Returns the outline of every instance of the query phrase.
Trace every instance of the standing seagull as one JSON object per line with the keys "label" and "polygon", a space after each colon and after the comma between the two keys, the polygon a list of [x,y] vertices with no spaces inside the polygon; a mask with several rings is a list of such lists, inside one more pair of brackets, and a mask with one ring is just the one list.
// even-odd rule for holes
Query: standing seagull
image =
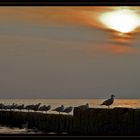
{"label": "standing seagull", "polygon": [[73,107],[71,106],[66,108],[62,111],[64,112],[69,113],[72,111]]}
{"label": "standing seagull", "polygon": [[61,105],[61,106],[54,109],[51,111],[55,111],[59,112],[59,115],[61,111],[62,113],[64,110],[64,105]]}
{"label": "standing seagull", "polygon": [[116,96],[112,95],[111,94],[111,98],[104,101],[101,105],[105,105],[108,106],[108,109],[110,105],[113,104],[114,100],[114,97]]}

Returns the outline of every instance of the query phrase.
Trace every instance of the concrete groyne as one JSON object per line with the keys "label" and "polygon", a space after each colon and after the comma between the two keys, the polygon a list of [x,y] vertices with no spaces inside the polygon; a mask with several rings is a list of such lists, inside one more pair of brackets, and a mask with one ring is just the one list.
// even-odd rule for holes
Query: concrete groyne
{"label": "concrete groyne", "polygon": [[38,112],[27,112],[5,111],[0,110],[0,124],[5,126],[22,128],[25,126],[29,128],[30,129],[37,129],[46,133],[50,132],[54,132],[59,133],[65,132],[69,134],[91,135],[128,135],[140,135],[140,109],[124,108],[115,108],[111,109],[101,108],[89,108],[85,110],[82,110],[78,108],[74,108],[74,110],[73,115],[57,114],[45,114]]}

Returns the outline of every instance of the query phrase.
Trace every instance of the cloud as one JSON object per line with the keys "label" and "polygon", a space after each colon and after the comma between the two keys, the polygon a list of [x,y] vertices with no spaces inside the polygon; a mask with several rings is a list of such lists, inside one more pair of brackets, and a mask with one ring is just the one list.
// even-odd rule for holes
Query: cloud
{"label": "cloud", "polygon": [[[111,10],[119,8],[120,7],[99,6],[89,7],[91,6],[83,7],[81,6],[77,7],[65,6],[67,7],[62,6],[64,7],[9,7],[4,7],[0,8],[0,21],[7,20],[11,20],[12,18],[13,22],[15,19],[20,22],[31,22],[35,24],[49,24],[47,23],[56,24],[76,24],[80,25],[79,24],[87,26],[101,26],[97,19],[99,15],[105,12],[111,11]],[[140,8],[137,7],[133,7],[133,9],[140,9]]]}
{"label": "cloud", "polygon": [[[139,14],[140,14],[140,7],[133,7],[109,6],[79,6],[71,7],[73,6],[68,6],[64,7],[65,6],[61,7],[9,7],[1,7],[0,10],[0,22],[14,22],[21,23],[19,22],[26,23],[33,25],[44,26],[50,25],[61,26],[72,26],[70,25],[77,26],[84,26],[87,28],[93,29],[97,28],[111,33],[113,32],[112,30],[108,30],[103,24],[99,22],[99,19],[98,19],[100,15],[106,12],[109,12],[116,9],[125,9],[123,8],[131,9],[135,11]],[[140,29],[137,29],[138,33]]]}
{"label": "cloud", "polygon": [[[80,43],[84,43],[85,46],[91,50],[107,53],[123,54],[134,53],[135,47],[133,48],[130,46],[134,45],[132,40],[135,38],[125,38],[120,36],[116,36],[114,31],[105,28],[98,20],[99,15],[105,12],[111,11],[115,9],[120,9],[122,7],[100,6],[96,6],[92,7],[88,6],[74,7],[69,6],[65,7],[9,7],[4,7],[0,8],[0,22],[3,22],[7,24],[11,24],[11,22],[21,23],[25,23],[30,24],[30,27],[24,27],[27,31],[28,28],[29,33],[24,33],[23,28],[23,26],[19,26],[15,25],[16,29],[19,28],[15,37],[16,42],[22,41],[22,37],[30,42],[36,42],[37,40],[46,43],[53,41],[56,45],[57,43],[64,44],[72,44],[72,42],[80,44]],[[8,40],[14,43],[13,36],[7,36],[4,40],[1,38],[2,42]],[[124,8],[129,8],[135,10],[139,13],[140,9],[139,7],[123,7]],[[32,25],[37,25],[44,28],[37,30],[36,26]],[[84,26],[86,28],[80,28],[80,26]],[[20,35],[19,40],[16,35]],[[7,35],[10,33],[8,31]],[[34,29],[34,32],[31,31]],[[71,29],[71,25],[73,25],[72,27]],[[47,27],[46,29],[45,31],[45,27]],[[30,34],[30,36],[27,35]]]}

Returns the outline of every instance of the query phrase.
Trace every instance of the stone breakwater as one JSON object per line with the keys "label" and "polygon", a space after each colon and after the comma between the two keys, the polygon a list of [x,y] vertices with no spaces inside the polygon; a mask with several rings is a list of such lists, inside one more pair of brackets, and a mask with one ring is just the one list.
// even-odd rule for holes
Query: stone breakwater
{"label": "stone breakwater", "polygon": [[66,132],[67,134],[82,135],[116,135],[127,135],[125,136],[132,135],[140,135],[140,109],[127,108],[123,108],[119,107],[121,108],[113,108],[109,109],[105,108],[90,108],[83,110],[79,108],[74,108],[73,115],[57,114],[44,114],[40,112],[33,112],[5,111],[1,110],[0,113],[0,124],[4,126],[13,127],[17,127],[22,128],[26,127],[29,129],[35,129],[39,131],[43,131],[45,133],[52,133],[50,132],[58,133],[62,133]]}

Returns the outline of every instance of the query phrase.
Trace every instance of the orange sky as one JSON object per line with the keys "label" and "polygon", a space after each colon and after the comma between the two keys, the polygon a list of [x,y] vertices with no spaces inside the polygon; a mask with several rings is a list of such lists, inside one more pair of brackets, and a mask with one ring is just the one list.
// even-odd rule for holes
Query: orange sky
{"label": "orange sky", "polygon": [[[109,7],[104,8],[104,9],[97,7],[57,7],[17,7],[7,8],[3,7],[5,8],[0,8],[0,21],[3,22],[13,20],[19,20],[19,22],[30,22],[36,24],[58,24],[62,25],[67,24],[67,25],[69,24],[89,26],[98,26],[99,22],[98,24],[93,15],[98,16],[96,15],[107,10],[113,9]],[[94,18],[92,18],[93,16]]]}
{"label": "orange sky", "polygon": [[[106,32],[110,33],[112,37],[115,41],[122,42],[126,42],[130,39],[126,40],[126,39],[119,36],[115,37],[115,32],[106,28],[100,21],[99,23],[99,17],[102,13],[111,11],[116,9],[120,9],[124,8],[131,9],[135,10],[139,15],[140,13],[140,8],[138,7],[111,7],[103,6],[83,7],[70,7],[66,6],[68,7],[9,7],[4,7],[0,8],[0,19],[1,23],[16,21],[18,23],[29,23],[33,25],[46,26],[50,24],[50,25],[61,26],[71,26],[71,25],[75,26],[79,26],[91,29],[91,30],[96,28],[105,32]],[[135,36],[135,34],[139,34],[139,30],[138,28],[133,36]]]}
{"label": "orange sky", "polygon": [[[98,15],[102,14],[102,13],[111,11],[117,9],[126,8],[122,6],[122,7],[117,8],[119,7],[96,6],[90,7],[72,7],[66,6],[68,7],[63,7],[59,6],[61,7],[9,7],[4,7],[0,8],[0,19],[1,21],[5,20],[9,20],[14,19],[23,21],[28,22],[30,21],[31,22],[46,24],[46,23],[51,22],[51,24],[57,24],[55,23],[66,24],[80,24],[88,26],[97,26],[101,27],[103,25],[100,25],[97,18],[98,18]],[[126,9],[131,9],[136,10],[137,13],[140,14],[140,8],[138,7],[129,7]]]}
{"label": "orange sky", "polygon": [[[0,77],[0,92],[2,97],[26,97],[33,98],[31,97],[54,98],[78,98],[83,97],[87,98],[102,97],[108,94],[108,92],[115,92],[119,98],[119,96],[127,98],[127,93],[129,93],[129,97],[134,97],[131,93],[135,92],[135,97],[139,97],[140,85],[139,87],[140,79],[139,73],[140,69],[139,61],[140,59],[140,39],[139,41],[140,33],[138,28],[136,32],[127,34],[124,36],[119,35],[115,30],[110,30],[99,22],[98,18],[102,13],[126,7],[100,7],[95,6],[91,7],[74,7],[66,6],[64,7],[1,7],[0,10],[0,64],[1,68]],[[133,9],[140,15],[140,7],[127,7],[129,9]]]}

